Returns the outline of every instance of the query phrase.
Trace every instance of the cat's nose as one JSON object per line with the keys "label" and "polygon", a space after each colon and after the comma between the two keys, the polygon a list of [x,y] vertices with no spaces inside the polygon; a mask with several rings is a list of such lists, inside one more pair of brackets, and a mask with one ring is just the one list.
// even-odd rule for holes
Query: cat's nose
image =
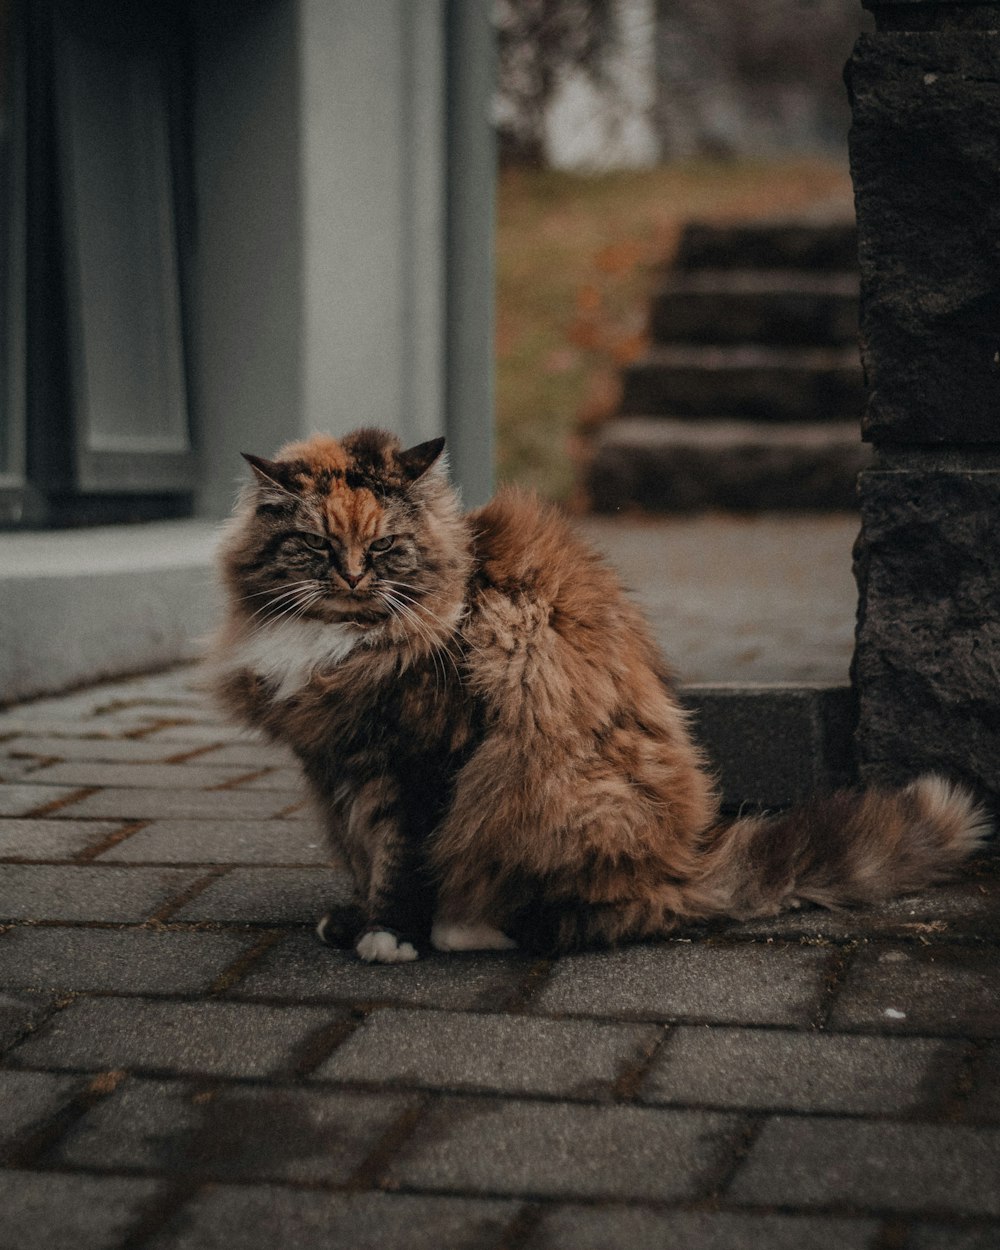
{"label": "cat's nose", "polygon": [[353,589],[358,585],[364,575],[363,572],[355,574],[344,571],[341,575],[350,588]]}

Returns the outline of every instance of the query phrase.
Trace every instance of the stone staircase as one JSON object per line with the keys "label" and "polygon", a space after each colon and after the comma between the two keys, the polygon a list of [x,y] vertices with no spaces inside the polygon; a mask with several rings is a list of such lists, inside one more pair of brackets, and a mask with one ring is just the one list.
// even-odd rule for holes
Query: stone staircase
{"label": "stone staircase", "polygon": [[855,507],[855,478],[872,456],[860,441],[859,420],[863,399],[863,382],[856,341],[858,286],[854,225],[804,222],[725,226],[692,224],[685,230],[675,263],[654,299],[650,321],[652,346],[644,358],[626,369],[620,413],[597,432],[587,483],[595,510],[607,512],[633,507],[662,512],[704,509],[850,509]]}

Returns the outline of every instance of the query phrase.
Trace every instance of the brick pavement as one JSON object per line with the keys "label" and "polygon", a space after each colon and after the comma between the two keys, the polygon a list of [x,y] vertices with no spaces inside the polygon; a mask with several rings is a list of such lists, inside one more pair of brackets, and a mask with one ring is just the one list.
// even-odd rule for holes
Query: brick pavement
{"label": "brick pavement", "polygon": [[1000,870],[987,856],[958,883],[864,913],[803,912],[743,927],[706,929],[664,943],[549,962],[504,954],[431,957],[413,966],[369,967],[316,943],[310,924],[324,905],[349,895],[345,872],[329,862],[286,755],[222,725],[183,671],[111,684],[0,713],[0,1250],[205,1250],[209,1247],[552,1250],[679,1247],[685,1250],[985,1250],[1000,1245]]}

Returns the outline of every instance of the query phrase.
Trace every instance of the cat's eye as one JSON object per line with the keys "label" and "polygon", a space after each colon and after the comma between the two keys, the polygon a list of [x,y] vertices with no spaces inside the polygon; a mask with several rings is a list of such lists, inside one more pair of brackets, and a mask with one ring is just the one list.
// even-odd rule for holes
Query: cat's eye
{"label": "cat's eye", "polygon": [[396,535],[388,535],[371,542],[368,547],[369,551],[378,553],[389,550],[393,545],[396,539]]}
{"label": "cat's eye", "polygon": [[300,532],[298,536],[303,545],[314,551],[324,551],[328,550],[329,544],[328,540],[325,536],[309,532]]}

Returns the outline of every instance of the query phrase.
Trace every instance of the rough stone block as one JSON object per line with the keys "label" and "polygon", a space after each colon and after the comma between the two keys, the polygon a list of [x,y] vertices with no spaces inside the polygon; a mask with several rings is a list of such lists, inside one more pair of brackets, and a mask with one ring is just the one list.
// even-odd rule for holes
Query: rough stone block
{"label": "rough stone block", "polygon": [[76,999],[11,1054],[9,1061],[35,1067],[101,1069],[110,1068],[248,1077],[267,1076],[289,1064],[294,1052],[316,1032],[336,1021],[340,1015],[334,1008],[286,1007],[216,1002],[180,1003],[128,998]]}
{"label": "rough stone block", "polygon": [[737,1117],[701,1111],[659,1110],[629,1106],[593,1106],[562,1103],[448,1099],[431,1109],[387,1169],[389,1183],[440,1190],[563,1197],[623,1198],[666,1201],[695,1198],[708,1189],[731,1155],[741,1122]]}
{"label": "rough stone block", "polygon": [[206,1095],[181,1082],[131,1080],[87,1112],[61,1139],[54,1154],[61,1163],[88,1169],[191,1173],[201,1179],[225,1180],[250,1179],[328,1184],[344,1184],[374,1149],[388,1129],[413,1103],[401,1095],[290,1088],[223,1088]]}
{"label": "rough stone block", "polygon": [[854,776],[853,747],[854,695],[848,686],[720,686],[687,686],[681,691],[684,704],[694,712],[694,736],[707,747],[712,764],[719,770],[724,803],[734,809],[746,802],[767,807],[780,807],[853,782]]}
{"label": "rough stone block", "polygon": [[861,475],[863,530],[856,551],[856,573],[860,596],[855,678],[859,690],[858,753],[862,776],[868,780],[902,780],[931,769],[1000,794],[1000,719],[997,702],[997,657],[1000,652],[1000,546],[997,542],[997,519],[1000,514],[1000,470],[939,472],[872,472]]}
{"label": "rough stone block", "polygon": [[154,1180],[31,1172],[11,1170],[0,1172],[0,1209],[3,1213],[0,1245],[6,1250],[109,1250],[124,1243],[130,1229],[139,1222],[142,1212],[161,1193],[161,1186]]}
{"label": "rough stone block", "polygon": [[656,1027],[577,1021],[554,1021],[515,1016],[460,1014],[406,1010],[381,1010],[368,1016],[363,1026],[349,1037],[314,1074],[319,1079],[412,1085],[422,1087],[587,1097],[606,1096],[619,1073],[659,1036]]}
{"label": "rough stone block", "polygon": [[432,956],[404,965],[374,965],[362,963],[352,952],[340,952],[324,946],[311,934],[291,937],[267,952],[230,993],[235,998],[290,999],[309,1002],[380,1002],[455,1010],[499,1007],[513,998],[531,965],[518,956],[488,954]]}
{"label": "rough stone block", "polygon": [[198,880],[202,874],[198,870],[170,868],[67,866],[0,864],[0,922],[21,920],[98,921],[121,923],[142,923],[174,897]]}
{"label": "rough stone block", "polygon": [[196,933],[141,929],[121,930],[19,927],[0,937],[0,986],[62,991],[183,994],[205,991],[224,970],[248,949],[253,939],[246,934]]}
{"label": "rough stone block", "polygon": [[617,951],[569,957],[558,962],[549,981],[531,1001],[534,1011],[670,1021],[677,1020],[718,1023],[806,1025],[811,1021],[820,1002],[828,953],[823,949],[764,945],[712,946],[686,941],[653,946],[638,946]]}
{"label": "rough stone block", "polygon": [[348,1247],[352,1250],[477,1250],[498,1245],[520,1208],[515,1202],[373,1193],[357,1194],[329,1194],[291,1190],[273,1186],[217,1185],[201,1192],[182,1209],[168,1228],[148,1242],[149,1250],[205,1250],[209,1247],[239,1246],[241,1250],[271,1250],[286,1246],[301,1250],[331,1250],[335,1247]]}
{"label": "rough stone block", "polygon": [[595,1207],[568,1205],[547,1209],[534,1235],[528,1241],[524,1250],[610,1250],[619,1247],[631,1250],[800,1250],[870,1250],[878,1225],[874,1220],[709,1212],[667,1212],[631,1207]]}
{"label": "rough stone block", "polygon": [[857,207],[861,277],[861,343],[869,389],[864,428],[874,441],[929,443],[995,443],[1000,441],[1000,379],[997,304],[1000,287],[1000,183],[1000,121],[996,93],[1000,72],[1000,42],[994,32],[966,32],[862,34],[848,65],[848,83],[852,99],[851,164]]}
{"label": "rough stone block", "polygon": [[868,948],[856,954],[831,1014],[831,1028],[876,1028],[888,1032],[909,1032],[949,1036],[1000,1037],[1000,965],[992,948],[943,944]]}
{"label": "rough stone block", "polygon": [[641,1097],[648,1102],[772,1110],[879,1114],[890,1106],[895,1114],[930,1112],[952,1089],[963,1053],[962,1046],[918,1038],[891,1038],[784,1032],[768,1030],[679,1027],[672,1031],[642,1086]]}
{"label": "rough stone block", "polygon": [[963,1126],[778,1117],[767,1123],[730,1187],[729,1196],[737,1202],[802,1207],[828,1207],[832,1203],[860,1209],[906,1212],[936,1212],[997,1217],[1000,1213],[1000,1130],[971,1128]]}

